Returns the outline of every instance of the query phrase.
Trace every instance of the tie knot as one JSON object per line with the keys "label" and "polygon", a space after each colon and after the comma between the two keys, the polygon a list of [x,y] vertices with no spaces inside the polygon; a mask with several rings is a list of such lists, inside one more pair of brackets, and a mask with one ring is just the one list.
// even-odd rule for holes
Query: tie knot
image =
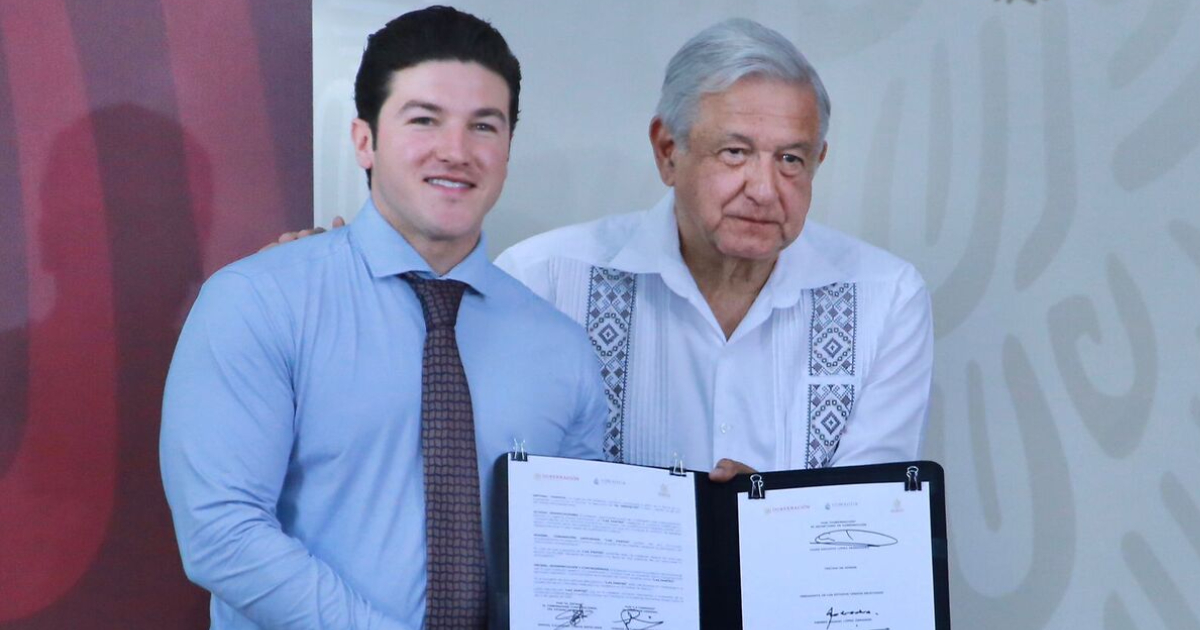
{"label": "tie knot", "polygon": [[453,328],[456,322],[458,310],[467,285],[461,281],[429,279],[422,277],[413,272],[407,272],[399,276],[413,288],[421,303],[427,329],[448,327]]}

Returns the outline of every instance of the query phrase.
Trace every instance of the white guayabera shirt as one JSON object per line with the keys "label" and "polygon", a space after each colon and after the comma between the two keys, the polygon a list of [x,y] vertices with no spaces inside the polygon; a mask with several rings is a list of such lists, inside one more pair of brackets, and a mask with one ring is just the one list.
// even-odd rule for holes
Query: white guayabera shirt
{"label": "white guayabera shirt", "polygon": [[917,458],[926,422],[932,370],[932,322],[930,300],[922,279],[912,265],[885,251],[809,220],[798,239],[783,251],[772,274],[745,317],[728,341],[681,258],[671,192],[652,209],[554,230],[519,243],[502,254],[495,263],[586,328],[602,365],[610,408],[604,446],[606,459],[667,467],[678,452],[688,468],[706,468],[726,456],[763,471],[903,461]]}

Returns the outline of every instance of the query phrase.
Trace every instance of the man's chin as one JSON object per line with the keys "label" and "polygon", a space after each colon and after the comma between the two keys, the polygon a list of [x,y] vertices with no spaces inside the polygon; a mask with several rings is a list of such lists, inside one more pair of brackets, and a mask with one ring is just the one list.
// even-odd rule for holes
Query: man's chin
{"label": "man's chin", "polygon": [[744,241],[720,244],[717,249],[725,257],[729,259],[742,260],[748,262],[772,262],[776,259],[783,248],[781,243],[777,239],[772,242],[753,241],[749,242]]}
{"label": "man's chin", "polygon": [[482,232],[480,224],[475,226],[450,229],[435,230],[427,234],[430,240],[435,242],[450,243],[460,243],[468,241],[473,243],[478,241]]}
{"label": "man's chin", "polygon": [[456,216],[448,214],[427,223],[425,227],[427,234],[435,240],[457,240],[473,235],[477,235],[481,232],[483,221],[483,215],[475,213],[464,214]]}

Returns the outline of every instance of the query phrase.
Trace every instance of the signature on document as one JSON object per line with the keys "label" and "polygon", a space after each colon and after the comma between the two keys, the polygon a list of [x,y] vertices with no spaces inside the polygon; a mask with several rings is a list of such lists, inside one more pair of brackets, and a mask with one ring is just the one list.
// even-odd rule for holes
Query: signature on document
{"label": "signature on document", "polygon": [[582,602],[573,607],[558,614],[554,620],[563,622],[556,626],[554,630],[559,630],[572,627],[577,627],[580,621],[586,618],[589,614],[584,608]]}
{"label": "signature on document", "polygon": [[644,630],[662,625],[664,620],[653,620],[653,614],[637,608],[627,606],[621,611],[620,620],[626,630]]}

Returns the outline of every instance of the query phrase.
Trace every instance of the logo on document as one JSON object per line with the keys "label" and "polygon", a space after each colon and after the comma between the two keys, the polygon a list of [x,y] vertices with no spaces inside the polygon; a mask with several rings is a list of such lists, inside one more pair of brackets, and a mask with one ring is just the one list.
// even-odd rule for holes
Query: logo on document
{"label": "logo on document", "polygon": [[667,484],[661,484],[659,489],[658,496],[665,498],[670,498],[671,494],[670,490]]}
{"label": "logo on document", "polygon": [[535,481],[580,481],[579,477],[569,475],[542,473],[535,473],[534,476]]}

